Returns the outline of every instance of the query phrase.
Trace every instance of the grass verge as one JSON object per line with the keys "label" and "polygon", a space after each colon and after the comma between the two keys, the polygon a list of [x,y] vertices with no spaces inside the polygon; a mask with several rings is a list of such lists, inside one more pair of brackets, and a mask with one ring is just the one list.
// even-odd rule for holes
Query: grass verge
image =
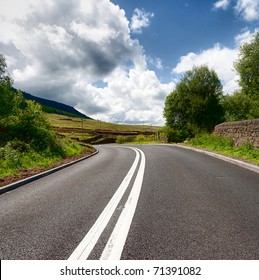
{"label": "grass verge", "polygon": [[225,155],[230,156],[241,159],[244,159],[251,162],[256,164],[259,165],[259,149],[254,148],[251,144],[247,143],[239,147],[235,146],[232,139],[214,135],[210,134],[202,134],[197,136],[193,139],[189,140],[185,145],[211,150]]}
{"label": "grass verge", "polygon": [[60,139],[60,145],[62,149],[62,153],[53,153],[53,151],[45,150],[41,151],[37,151],[32,148],[28,145],[24,146],[25,144],[21,142],[15,141],[9,141],[5,146],[0,148],[0,185],[2,185],[6,178],[11,176],[13,178],[12,181],[17,177],[17,179],[23,179],[20,177],[26,177],[26,173],[29,176],[46,170],[60,165],[75,159],[79,158],[84,155],[93,153],[95,150],[92,146],[88,145],[82,146],[78,143],[74,141],[67,139]]}

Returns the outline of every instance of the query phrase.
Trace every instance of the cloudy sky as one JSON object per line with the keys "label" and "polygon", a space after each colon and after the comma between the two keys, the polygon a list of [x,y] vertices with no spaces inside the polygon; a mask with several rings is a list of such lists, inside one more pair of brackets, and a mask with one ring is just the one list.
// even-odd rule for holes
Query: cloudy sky
{"label": "cloudy sky", "polygon": [[141,123],[159,125],[164,124],[163,109],[165,98],[174,88],[181,75],[195,65],[206,64],[217,72],[224,86],[224,92],[231,94],[237,87],[238,76],[233,69],[233,61],[237,60],[239,44],[249,41],[259,24],[259,0],[91,0],[0,0],[0,53],[5,54],[9,72],[15,81],[14,86],[37,96],[65,103],[96,119],[118,123]]}

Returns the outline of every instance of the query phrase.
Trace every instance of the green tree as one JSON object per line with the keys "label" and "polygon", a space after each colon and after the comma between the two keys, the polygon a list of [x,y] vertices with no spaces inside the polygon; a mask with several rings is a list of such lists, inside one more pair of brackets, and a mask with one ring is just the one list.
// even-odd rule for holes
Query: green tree
{"label": "green tree", "polygon": [[2,126],[4,121],[6,121],[6,118],[11,116],[16,115],[17,111],[21,105],[22,100],[22,96],[20,92],[19,91],[16,95],[13,91],[12,88],[12,84],[13,82],[8,73],[6,68],[6,64],[4,56],[0,53],[0,126],[2,122]]}
{"label": "green tree", "polygon": [[236,70],[239,74],[240,78],[239,80],[239,84],[242,88],[242,92],[250,97],[255,100],[259,100],[259,31],[253,37],[252,41],[250,43],[246,43],[241,46],[238,60],[234,64]]}
{"label": "green tree", "polygon": [[221,103],[224,109],[225,113],[225,117],[226,121],[237,121],[244,120],[253,119],[259,116],[258,112],[259,104],[259,100],[252,100],[251,97],[245,94],[241,91],[237,91],[232,95],[226,95],[222,97],[222,99]]}
{"label": "green tree", "polygon": [[164,116],[166,120],[166,125],[171,128],[172,133],[168,136],[170,141],[181,141],[202,131],[207,132],[211,132],[214,128],[215,125],[223,121],[224,111],[220,103],[220,99],[222,95],[222,85],[215,71],[210,69],[206,66],[201,66],[199,67],[195,67],[191,70],[186,72],[179,83],[177,85],[175,90],[167,96],[164,109]]}
{"label": "green tree", "polygon": [[20,141],[30,145],[35,150],[39,151],[48,150],[54,153],[62,153],[62,148],[60,145],[60,141],[45,117],[43,113],[41,105],[34,101],[26,100],[23,97],[21,91],[15,91],[12,87],[12,80],[6,70],[6,64],[4,56],[0,54],[0,127],[8,130],[8,134],[0,132],[0,141],[2,146],[11,141]]}
{"label": "green tree", "polygon": [[17,115],[20,108],[21,108],[23,97],[21,92],[19,91],[16,93],[12,90],[11,85],[4,83],[0,83],[0,117],[1,121],[7,121],[6,118]]}
{"label": "green tree", "polygon": [[6,64],[5,58],[1,53],[0,56],[0,82],[3,83],[1,82],[5,79],[7,71],[6,70],[7,65]]}
{"label": "green tree", "polygon": [[48,122],[43,113],[41,105],[34,101],[26,100],[24,104],[24,108],[20,111],[19,120],[13,131],[17,138],[25,142],[30,144],[34,149],[40,151],[48,149],[54,151],[60,152],[61,150],[59,144],[58,138],[51,126]]}
{"label": "green tree", "polygon": [[1,53],[0,55],[0,84],[3,85],[11,86],[13,82],[9,75],[9,73],[7,71],[7,65],[5,59],[5,58]]}
{"label": "green tree", "polygon": [[253,37],[251,42],[243,44],[240,48],[239,58],[234,64],[235,68],[239,75],[239,83],[241,90],[236,92],[230,96],[225,96],[222,103],[226,113],[226,119],[230,121],[235,121],[249,119],[259,118],[259,31]]}

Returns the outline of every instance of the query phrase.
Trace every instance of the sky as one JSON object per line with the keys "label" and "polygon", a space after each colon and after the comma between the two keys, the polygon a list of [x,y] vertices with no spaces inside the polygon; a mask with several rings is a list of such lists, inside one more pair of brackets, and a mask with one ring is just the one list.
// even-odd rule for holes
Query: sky
{"label": "sky", "polygon": [[14,81],[14,87],[40,97],[58,101],[72,106],[91,117],[103,121],[118,123],[160,125],[164,125],[163,109],[166,96],[174,90],[182,75],[194,66],[207,65],[217,73],[223,85],[224,94],[231,94],[238,89],[238,75],[234,70],[233,64],[238,58],[240,45],[250,41],[259,26],[259,0],[90,0],[0,0],[0,53],[5,56],[9,72]]}

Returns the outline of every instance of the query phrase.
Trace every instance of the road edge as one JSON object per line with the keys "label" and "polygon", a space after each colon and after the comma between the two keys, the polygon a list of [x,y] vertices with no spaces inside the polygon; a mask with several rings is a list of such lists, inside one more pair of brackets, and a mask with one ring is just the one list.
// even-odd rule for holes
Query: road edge
{"label": "road edge", "polygon": [[254,172],[259,173],[259,166],[254,165],[240,160],[231,158],[220,154],[205,150],[192,147],[178,144],[169,144],[169,145],[182,148],[191,150],[208,155],[225,161],[231,163],[249,170]]}
{"label": "road edge", "polygon": [[74,164],[78,163],[95,155],[99,153],[99,151],[97,148],[96,151],[93,153],[89,155],[85,156],[81,158],[59,166],[48,170],[43,172],[24,179],[18,181],[7,185],[2,187],[0,187],[0,195],[7,192],[18,188],[26,184],[34,181],[47,176],[61,170]]}

